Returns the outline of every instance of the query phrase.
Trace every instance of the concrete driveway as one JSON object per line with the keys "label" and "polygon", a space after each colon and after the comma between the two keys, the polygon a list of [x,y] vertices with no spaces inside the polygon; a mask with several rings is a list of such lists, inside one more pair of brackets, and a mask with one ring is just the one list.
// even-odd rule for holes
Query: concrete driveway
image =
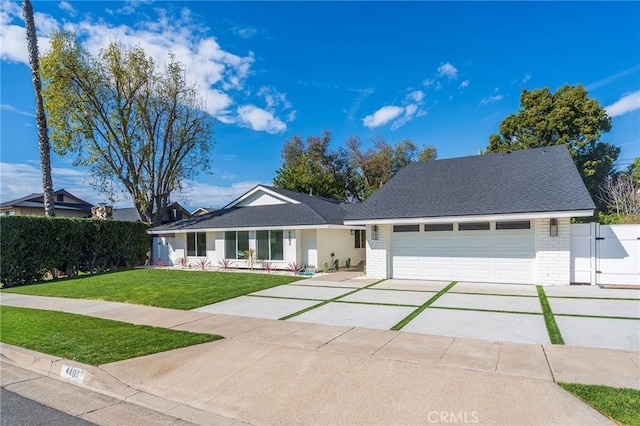
{"label": "concrete driveway", "polygon": [[[538,344],[551,344],[536,286],[459,282],[447,289],[449,282],[392,279],[378,282],[343,273],[339,275],[332,274],[276,287],[196,309],[200,312],[233,315],[337,326],[361,327],[388,330],[393,328],[408,332],[445,336],[474,338],[492,341]],[[603,289],[596,286],[544,287],[556,323],[566,345],[634,350],[640,350],[640,289]]]}

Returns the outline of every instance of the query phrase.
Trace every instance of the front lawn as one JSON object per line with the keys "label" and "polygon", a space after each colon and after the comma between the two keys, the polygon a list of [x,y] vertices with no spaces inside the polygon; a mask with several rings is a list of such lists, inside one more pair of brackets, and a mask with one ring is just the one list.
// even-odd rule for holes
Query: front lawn
{"label": "front lawn", "polygon": [[188,332],[133,324],[61,312],[4,306],[0,306],[0,341],[9,344],[95,366],[103,364],[203,343],[218,340],[221,336]]}
{"label": "front lawn", "polygon": [[589,385],[570,383],[557,383],[562,387],[575,395],[589,405],[614,421],[618,424],[623,425],[640,425],[640,391],[628,388],[616,388],[599,385]]}
{"label": "front lawn", "polygon": [[280,285],[289,283],[302,279],[294,276],[227,272],[208,272],[153,269],[135,269],[110,273],[86,276],[14,287],[1,290],[7,292],[34,295],[112,301],[188,310]]}

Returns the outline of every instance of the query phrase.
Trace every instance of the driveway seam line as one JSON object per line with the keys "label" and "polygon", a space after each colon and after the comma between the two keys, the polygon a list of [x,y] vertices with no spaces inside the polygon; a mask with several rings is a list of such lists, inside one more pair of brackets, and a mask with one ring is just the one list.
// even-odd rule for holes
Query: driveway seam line
{"label": "driveway seam line", "polygon": [[458,282],[452,281],[428,300],[391,328],[391,330],[399,331],[415,318],[439,298],[450,290]]}
{"label": "driveway seam line", "polygon": [[439,360],[435,363],[438,364],[442,360],[450,348],[457,339],[459,337],[453,337],[450,343],[449,344],[438,359]]}
{"label": "driveway seam line", "polygon": [[366,289],[386,280],[380,280],[363,287],[362,287],[330,299],[323,301],[319,303],[280,318],[278,320],[287,320],[300,315],[304,313],[318,308],[332,302],[339,300],[339,299],[355,293],[362,290]]}
{"label": "driveway seam line", "polygon": [[512,311],[495,310],[476,308],[466,308],[458,307],[436,306],[430,306],[431,309],[441,309],[458,310],[478,312],[501,313],[514,314],[537,315],[543,315],[543,312],[534,312]]}
{"label": "driveway seam line", "polygon": [[577,314],[561,313],[557,313],[553,315],[556,316],[578,317],[587,318],[610,319],[631,320],[640,321],[640,317],[629,317],[613,316],[591,315]]}
{"label": "driveway seam line", "polygon": [[261,298],[276,299],[292,300],[313,301],[324,301],[324,299],[311,298],[305,299],[307,298],[291,297],[280,296],[260,295],[256,295],[248,294],[247,297]]}
{"label": "driveway seam line", "polygon": [[316,348],[316,350],[317,350],[337,339],[340,337],[341,337],[352,330],[356,328],[357,327],[352,327],[347,330],[331,339],[325,342]]}
{"label": "driveway seam line", "polygon": [[496,360],[495,369],[494,367],[494,372],[497,372],[498,367],[500,360],[501,353],[503,345],[503,342],[501,342],[499,348],[498,355]]}
{"label": "driveway seam line", "polygon": [[554,374],[553,369],[549,361],[548,355],[545,349],[544,345],[540,345],[542,349],[543,353],[545,357],[545,360],[549,369],[552,379],[553,382],[557,384],[556,379]]}
{"label": "driveway seam line", "polygon": [[416,308],[420,306],[418,305],[398,304],[379,302],[374,302],[354,301],[340,300],[336,300],[335,303],[343,303],[358,304],[369,305],[378,306],[405,307]]}
{"label": "driveway seam line", "polygon": [[607,297],[584,296],[547,296],[548,298],[569,299],[574,299],[597,300],[606,300],[627,301],[640,301],[640,298],[629,298]]}
{"label": "driveway seam line", "polygon": [[488,293],[473,292],[459,291],[451,291],[450,294],[464,294],[469,295],[490,296],[511,297],[520,297],[535,298],[538,296],[534,295],[526,295],[510,294]]}
{"label": "driveway seam line", "polygon": [[324,285],[326,286],[309,284],[307,285],[295,284],[291,283],[293,284],[287,284],[287,285],[305,288],[311,287],[322,288],[335,288],[352,289],[356,289],[360,287],[344,286],[330,286]]}

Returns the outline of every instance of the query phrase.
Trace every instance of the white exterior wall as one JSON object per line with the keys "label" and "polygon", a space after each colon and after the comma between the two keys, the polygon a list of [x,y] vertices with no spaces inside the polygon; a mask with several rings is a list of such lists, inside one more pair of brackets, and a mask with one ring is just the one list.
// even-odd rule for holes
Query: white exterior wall
{"label": "white exterior wall", "polygon": [[340,267],[345,267],[346,258],[351,258],[351,267],[357,265],[365,259],[366,249],[355,249],[355,237],[351,234],[349,229],[317,229],[318,248],[317,269],[322,271],[324,262],[328,263],[330,270],[333,266],[331,263],[331,253],[335,253],[334,260],[338,258]]}
{"label": "white exterior wall", "polygon": [[368,224],[366,231],[367,244],[366,245],[366,276],[369,278],[381,279],[388,278],[389,270],[390,238],[390,233],[391,225],[378,225],[377,241],[372,239],[373,235],[372,226]]}
{"label": "white exterior wall", "polygon": [[301,249],[300,257],[301,261],[300,263],[304,265],[315,265],[316,270],[322,270],[322,265],[318,265],[318,255],[317,232],[315,229],[306,229],[304,230],[300,230],[298,234],[299,234],[301,241],[300,247]]}
{"label": "white exterior wall", "polygon": [[570,285],[570,270],[571,264],[570,255],[571,237],[570,218],[558,218],[558,236],[554,237],[550,236],[550,219],[538,219],[534,221],[535,225],[536,272],[536,283],[542,285]]}

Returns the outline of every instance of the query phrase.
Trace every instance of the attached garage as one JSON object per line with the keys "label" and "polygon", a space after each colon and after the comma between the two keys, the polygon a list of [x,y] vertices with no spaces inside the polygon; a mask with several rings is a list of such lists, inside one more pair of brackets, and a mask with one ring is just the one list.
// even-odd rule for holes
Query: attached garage
{"label": "attached garage", "polygon": [[535,282],[535,239],[531,221],[507,221],[505,222],[481,222],[467,223],[395,225],[391,227],[390,247],[391,255],[391,274],[392,278],[470,281],[478,282],[532,284]]}

